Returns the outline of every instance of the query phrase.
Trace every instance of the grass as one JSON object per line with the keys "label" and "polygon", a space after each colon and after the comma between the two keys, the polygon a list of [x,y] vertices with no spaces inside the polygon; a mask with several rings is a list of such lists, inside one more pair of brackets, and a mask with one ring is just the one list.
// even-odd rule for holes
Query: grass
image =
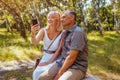
{"label": "grass", "polygon": [[[116,34],[113,30],[112,32],[108,31],[110,32],[104,32],[104,36],[102,37],[100,37],[98,32],[94,32],[88,33],[88,37],[89,49],[89,64],[88,73],[92,74],[99,77],[103,80],[120,80],[120,76],[119,78],[120,72],[120,47],[120,34]],[[35,46],[32,45],[30,41],[30,38],[28,37],[28,40],[27,41],[21,38],[18,34],[20,33],[16,32],[12,33],[8,32],[7,33],[5,29],[0,29],[0,61],[4,61],[17,60],[17,61],[21,60],[25,60],[29,59],[33,60],[39,57],[40,57],[41,53],[40,51],[41,45]],[[24,70],[22,71],[12,71],[7,73],[6,76],[6,80],[13,80],[14,78],[18,78],[15,80],[31,80],[32,70]],[[28,31],[28,35],[29,36],[29,33]]]}
{"label": "grass", "polygon": [[20,37],[19,33],[18,32],[14,32],[13,34],[9,32],[5,32],[7,31],[5,29],[1,29],[0,32],[0,60],[3,61],[7,61],[17,59],[15,60],[28,59],[28,58],[33,59],[37,57],[35,56],[39,56],[39,58],[41,53],[40,50],[41,45],[35,46],[32,44],[31,43],[29,37],[27,41]]}
{"label": "grass", "polygon": [[[116,34],[115,32],[106,32],[104,33],[104,37],[100,37],[99,34],[100,33],[94,32],[88,34],[89,44],[89,67],[88,71],[93,74],[97,75],[103,79],[104,80],[117,80],[118,76],[120,80],[119,74],[120,76],[120,54],[119,56],[120,52],[120,47],[119,49],[120,43],[119,44],[120,40],[120,34]],[[116,79],[111,79],[114,78]]]}
{"label": "grass", "polygon": [[5,74],[5,78],[2,79],[1,77],[0,80],[32,80],[32,73],[33,69],[22,69],[24,70],[12,71],[7,72],[7,74]]}

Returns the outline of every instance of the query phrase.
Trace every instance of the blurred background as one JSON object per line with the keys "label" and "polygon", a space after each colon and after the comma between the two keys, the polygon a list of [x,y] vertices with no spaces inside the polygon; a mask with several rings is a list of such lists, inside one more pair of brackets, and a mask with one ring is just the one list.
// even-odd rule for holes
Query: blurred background
{"label": "blurred background", "polygon": [[99,77],[102,80],[120,80],[120,32],[119,34],[120,28],[120,0],[0,0],[0,80],[32,80],[32,73],[34,69],[34,64],[36,59],[41,57],[42,53],[41,49],[43,45],[43,44],[42,40],[39,45],[35,46],[31,43],[30,38],[30,22],[33,17],[37,17],[38,21],[41,26],[41,27],[45,27],[47,23],[46,17],[47,13],[51,10],[58,10],[60,13],[65,10],[70,9],[75,10],[77,14],[77,24],[84,29],[86,33],[88,38],[89,48],[89,64],[88,73],[95,76]]}

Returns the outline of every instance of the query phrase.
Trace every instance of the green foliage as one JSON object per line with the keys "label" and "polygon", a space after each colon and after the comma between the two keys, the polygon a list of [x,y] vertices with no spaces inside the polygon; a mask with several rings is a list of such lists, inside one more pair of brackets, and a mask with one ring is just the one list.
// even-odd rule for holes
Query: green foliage
{"label": "green foliage", "polygon": [[[41,53],[40,50],[42,45],[34,46],[33,47],[33,43],[32,45],[29,38],[27,41],[21,38],[19,34],[17,33],[19,32],[14,32],[12,35],[10,32],[6,32],[6,31],[5,29],[1,29],[0,32],[0,60],[3,61],[12,60],[16,59],[14,60],[28,59],[32,59],[36,58],[36,56],[40,57]],[[31,33],[28,33],[28,37],[30,34]]]}
{"label": "green foliage", "polygon": [[[76,11],[77,13],[77,20],[78,24],[86,28],[87,28],[88,31],[99,30],[99,26],[97,16],[96,18],[96,13],[93,6],[92,7],[92,2],[87,0],[81,0],[83,1],[75,0],[62,0],[64,1],[58,0],[51,0],[53,1],[47,0],[46,1],[40,0],[19,0],[15,1],[7,0],[1,0],[7,4],[5,5],[11,6],[9,7],[13,10],[9,11],[4,5],[3,7],[3,3],[1,3],[0,14],[1,15],[0,19],[0,23],[4,23],[2,26],[4,25],[5,26],[5,19],[8,19],[9,24],[8,24],[12,29],[15,28],[18,32],[21,29],[17,22],[15,21],[16,15],[12,13],[16,12],[21,18],[26,30],[28,30],[28,29],[30,25],[31,18],[37,16],[39,21],[40,22],[42,27],[45,27],[47,22],[46,17],[47,13],[51,10],[55,9],[61,12],[62,11],[68,9],[72,9]],[[114,30],[115,23],[114,22],[114,12],[112,3],[109,4],[108,1],[104,0],[105,1],[99,0],[98,0],[96,6],[97,9],[98,7],[98,13],[100,16],[101,23],[103,30],[108,31]],[[116,5],[116,16],[118,20],[120,19],[120,15],[119,14],[120,10],[119,3],[120,5],[120,1],[117,1],[115,5]],[[87,25],[86,27],[84,21],[86,19]],[[81,7],[79,6],[77,5],[81,5]],[[109,0],[110,2],[112,1],[110,0]],[[81,3],[82,1],[82,5]]]}

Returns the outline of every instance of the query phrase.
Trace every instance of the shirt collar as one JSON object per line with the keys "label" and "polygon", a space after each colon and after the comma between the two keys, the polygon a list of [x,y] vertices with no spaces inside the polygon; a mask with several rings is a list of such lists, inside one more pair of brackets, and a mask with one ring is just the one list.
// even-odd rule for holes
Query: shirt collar
{"label": "shirt collar", "polygon": [[74,30],[77,26],[77,24],[75,24],[71,27],[72,28],[67,31],[72,32],[74,31]]}

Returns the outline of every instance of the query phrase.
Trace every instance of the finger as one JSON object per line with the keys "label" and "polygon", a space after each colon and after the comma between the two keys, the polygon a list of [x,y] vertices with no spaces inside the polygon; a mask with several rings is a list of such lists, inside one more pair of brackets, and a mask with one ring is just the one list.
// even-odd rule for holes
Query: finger
{"label": "finger", "polygon": [[38,23],[38,27],[41,28],[39,24]]}
{"label": "finger", "polygon": [[38,26],[35,28],[39,30],[40,28],[40,26]]}
{"label": "finger", "polygon": [[31,24],[30,26],[32,27],[30,28],[34,28],[36,25]]}
{"label": "finger", "polygon": [[35,25],[31,24],[32,25],[30,25],[32,29]]}
{"label": "finger", "polygon": [[40,28],[41,27],[37,26],[33,28],[37,31],[41,30],[40,29]]}
{"label": "finger", "polygon": [[36,26],[38,26],[38,24],[33,25]]}
{"label": "finger", "polygon": [[34,27],[35,32],[36,30],[40,30],[39,29],[38,27]]}

